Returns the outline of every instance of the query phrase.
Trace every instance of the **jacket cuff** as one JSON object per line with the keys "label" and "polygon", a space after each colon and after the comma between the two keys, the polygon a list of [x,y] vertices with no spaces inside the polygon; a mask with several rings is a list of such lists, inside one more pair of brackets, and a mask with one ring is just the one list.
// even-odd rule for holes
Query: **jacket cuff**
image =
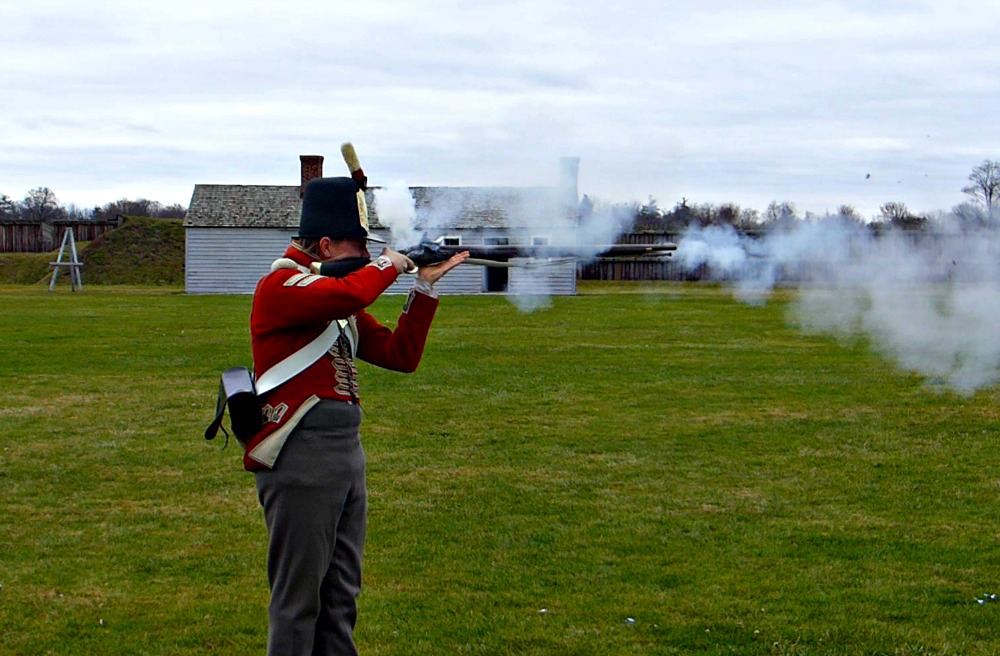
{"label": "jacket cuff", "polygon": [[424,279],[417,277],[414,282],[413,290],[434,298],[438,298],[437,292],[431,283]]}
{"label": "jacket cuff", "polygon": [[436,292],[433,296],[422,292],[418,292],[416,284],[409,294],[403,309],[403,313],[408,315],[412,318],[423,321],[430,322],[434,315],[439,302],[436,296]]}

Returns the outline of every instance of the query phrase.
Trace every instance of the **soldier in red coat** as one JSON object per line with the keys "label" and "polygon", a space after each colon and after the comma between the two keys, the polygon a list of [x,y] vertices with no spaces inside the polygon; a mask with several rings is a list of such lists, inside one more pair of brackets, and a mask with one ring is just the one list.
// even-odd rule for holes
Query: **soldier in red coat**
{"label": "soldier in red coat", "polygon": [[[403,373],[417,369],[438,301],[432,284],[469,256],[465,252],[437,265],[420,268],[395,330],[383,326],[365,310],[405,271],[416,269],[406,256],[387,248],[371,261],[367,242],[381,240],[369,234],[362,181],[346,177],[313,179],[305,188],[298,235],[256,287],[250,319],[254,368],[259,380],[275,365],[300,352],[326,330],[336,338],[320,357],[294,376],[263,395],[262,427],[245,445],[244,466],[254,473],[269,535],[268,574],[270,589],[268,656],[291,656],[356,654],[353,638],[367,516],[365,457],[359,434],[361,416],[356,359]],[[341,266],[340,277],[318,275],[320,262]]]}

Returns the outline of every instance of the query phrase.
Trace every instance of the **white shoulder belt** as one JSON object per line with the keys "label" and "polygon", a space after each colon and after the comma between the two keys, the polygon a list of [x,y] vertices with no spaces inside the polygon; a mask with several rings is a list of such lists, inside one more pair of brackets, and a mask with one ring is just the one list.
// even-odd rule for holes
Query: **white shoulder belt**
{"label": "white shoulder belt", "polygon": [[257,395],[262,395],[284,383],[310,366],[324,355],[334,345],[342,330],[339,321],[333,320],[329,325],[317,338],[299,350],[284,359],[269,369],[256,380],[255,387]]}
{"label": "white shoulder belt", "polygon": [[[255,390],[257,395],[262,395],[289,380],[306,369],[328,352],[344,329],[349,324],[349,320],[333,320],[321,334],[299,350],[284,359],[269,369],[255,381]],[[304,269],[291,260],[283,257],[272,264],[272,270],[283,268],[295,268]],[[356,348],[353,338],[352,347]]]}

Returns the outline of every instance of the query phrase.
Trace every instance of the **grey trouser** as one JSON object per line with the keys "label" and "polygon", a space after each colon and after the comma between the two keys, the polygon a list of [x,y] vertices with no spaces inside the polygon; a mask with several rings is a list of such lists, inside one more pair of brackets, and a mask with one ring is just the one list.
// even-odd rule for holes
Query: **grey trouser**
{"label": "grey trouser", "polygon": [[365,457],[358,433],[362,414],[358,405],[323,400],[306,415],[284,445],[273,470],[256,472],[257,488],[270,538],[267,565],[271,594],[269,610],[268,656],[336,656],[357,654],[352,635],[357,613],[356,598],[361,588],[361,566],[367,516]]}

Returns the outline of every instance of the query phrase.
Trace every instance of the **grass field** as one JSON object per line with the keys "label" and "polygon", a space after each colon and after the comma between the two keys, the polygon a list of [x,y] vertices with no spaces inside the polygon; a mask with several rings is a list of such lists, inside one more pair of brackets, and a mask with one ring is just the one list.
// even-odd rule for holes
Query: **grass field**
{"label": "grass field", "polygon": [[[185,236],[182,219],[154,219],[142,217],[128,217],[119,227],[100,236],[92,242],[76,242],[77,252],[83,265],[82,276],[85,285],[184,285]],[[57,260],[60,248],[48,253],[0,253],[0,285],[49,285],[52,274],[50,263]],[[56,284],[70,285],[68,273],[63,269]],[[70,252],[68,248],[63,255],[63,261],[70,261]],[[61,232],[57,232],[57,238],[61,244]]]}
{"label": "grass field", "polygon": [[[998,389],[963,398],[928,390],[919,378],[897,371],[866,348],[798,332],[786,322],[790,291],[762,307],[741,306],[723,289],[701,286],[622,287],[584,285],[581,296],[555,299],[551,310],[523,315],[500,297],[445,297],[420,371],[408,377],[362,366],[371,514],[357,641],[366,655],[453,654],[619,655],[642,654],[995,654],[1000,652],[1000,602],[977,603],[985,593],[1000,593]],[[248,297],[197,297],[150,288],[89,287],[82,293],[13,286],[0,288],[0,349],[3,355],[0,414],[0,653],[75,655],[263,654],[266,635],[265,532],[250,475],[241,470],[239,449],[200,437],[212,413],[217,376],[224,367],[249,363]],[[402,303],[399,297],[380,300],[372,311],[392,323]]]}

